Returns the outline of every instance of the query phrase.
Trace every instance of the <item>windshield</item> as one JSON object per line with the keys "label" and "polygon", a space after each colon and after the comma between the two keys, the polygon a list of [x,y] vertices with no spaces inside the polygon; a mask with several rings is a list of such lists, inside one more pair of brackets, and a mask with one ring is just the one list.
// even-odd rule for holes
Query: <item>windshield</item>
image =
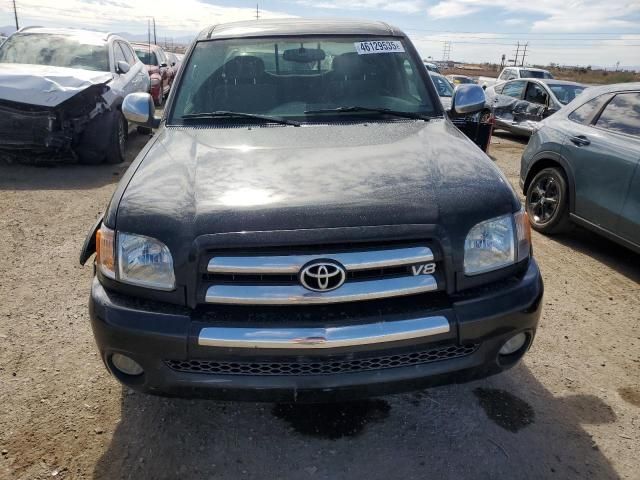
{"label": "windshield", "polygon": [[109,63],[107,45],[103,42],[95,42],[90,39],[77,36],[53,34],[27,33],[16,33],[0,46],[0,63],[12,63],[55,66],[100,71],[109,71]]}
{"label": "windshield", "polygon": [[[403,41],[393,38],[369,40],[365,38],[340,36],[342,37],[323,37],[239,39],[199,42],[188,60],[169,122],[180,123],[184,115],[225,111],[259,114],[312,121],[320,117],[324,119],[333,113],[316,111],[358,106],[432,115],[439,113],[431,101],[427,87],[419,73],[423,67],[407,52]],[[353,111],[341,111],[341,116],[347,115],[372,117],[375,112]]]}
{"label": "windshield", "polygon": [[553,79],[553,76],[549,73],[545,71],[525,70],[520,70],[520,77],[523,78],[532,78],[549,79]]}
{"label": "windshield", "polygon": [[583,86],[575,85],[549,84],[547,85],[554,95],[561,104],[565,105],[569,103],[579,95],[587,87]]}
{"label": "windshield", "polygon": [[440,97],[452,97],[454,90],[449,81],[445,78],[438,75],[431,75],[432,80]]}
{"label": "windshield", "polygon": [[148,48],[142,47],[135,47],[135,52],[137,56],[143,64],[147,65],[151,65],[158,66],[159,64],[156,56],[154,52]]}

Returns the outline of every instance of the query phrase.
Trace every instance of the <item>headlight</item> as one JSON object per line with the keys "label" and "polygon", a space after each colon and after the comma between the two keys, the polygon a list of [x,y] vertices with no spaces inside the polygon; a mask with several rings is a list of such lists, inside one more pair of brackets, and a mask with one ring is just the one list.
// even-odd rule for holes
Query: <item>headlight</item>
{"label": "headlight", "polygon": [[123,282],[146,287],[164,290],[172,290],[175,286],[175,280],[172,256],[166,245],[159,241],[150,237],[126,233],[118,232],[117,237],[117,248],[118,280]]}
{"label": "headlight", "polygon": [[506,215],[478,223],[470,230],[465,240],[464,269],[466,275],[475,275],[491,271],[508,266],[516,262],[524,260],[529,256],[531,248],[531,235],[530,226],[526,212],[522,210],[513,215]]}
{"label": "headlight", "polygon": [[464,274],[469,275],[476,275],[512,265],[516,260],[516,245],[514,215],[505,215],[480,222],[470,230],[464,243]]}

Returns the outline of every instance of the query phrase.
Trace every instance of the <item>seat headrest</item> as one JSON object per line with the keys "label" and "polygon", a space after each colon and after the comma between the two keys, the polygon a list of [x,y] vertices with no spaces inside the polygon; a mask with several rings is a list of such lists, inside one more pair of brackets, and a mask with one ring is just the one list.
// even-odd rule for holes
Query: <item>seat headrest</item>
{"label": "seat headrest", "polygon": [[265,70],[264,62],[260,58],[253,56],[237,56],[225,64],[223,68],[223,73],[228,77],[239,79],[253,79],[262,75]]}
{"label": "seat headrest", "polygon": [[332,61],[332,69],[335,73],[349,77],[359,75],[361,75],[367,71],[366,66],[360,55],[354,52],[349,52],[336,56]]}

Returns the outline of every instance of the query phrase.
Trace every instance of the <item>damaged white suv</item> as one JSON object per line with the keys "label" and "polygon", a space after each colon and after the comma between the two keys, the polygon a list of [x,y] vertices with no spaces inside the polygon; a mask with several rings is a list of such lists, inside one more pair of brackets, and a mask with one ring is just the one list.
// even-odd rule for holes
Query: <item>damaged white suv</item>
{"label": "damaged white suv", "polygon": [[149,92],[149,76],[128,42],[116,35],[82,30],[31,27],[22,29],[10,36],[0,48],[0,155],[27,155],[42,159],[74,158],[83,163],[95,164],[103,162],[118,163],[124,161],[124,148],[129,128],[120,108],[125,95],[136,92]]}

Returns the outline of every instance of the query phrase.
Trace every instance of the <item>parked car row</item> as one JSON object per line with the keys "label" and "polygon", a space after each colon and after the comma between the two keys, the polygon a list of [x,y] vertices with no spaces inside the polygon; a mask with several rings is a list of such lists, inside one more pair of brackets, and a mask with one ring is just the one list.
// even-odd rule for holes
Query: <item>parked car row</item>
{"label": "parked car row", "polygon": [[74,29],[26,27],[11,35],[0,47],[0,150],[5,155],[28,154],[33,157],[48,160],[62,157],[75,158],[83,163],[95,164],[103,162],[116,163],[123,161],[125,144],[128,134],[128,123],[121,111],[121,105],[126,95],[138,92],[150,92],[156,104],[161,105],[168,94],[181,63],[179,58],[155,45],[130,43],[118,35]]}

